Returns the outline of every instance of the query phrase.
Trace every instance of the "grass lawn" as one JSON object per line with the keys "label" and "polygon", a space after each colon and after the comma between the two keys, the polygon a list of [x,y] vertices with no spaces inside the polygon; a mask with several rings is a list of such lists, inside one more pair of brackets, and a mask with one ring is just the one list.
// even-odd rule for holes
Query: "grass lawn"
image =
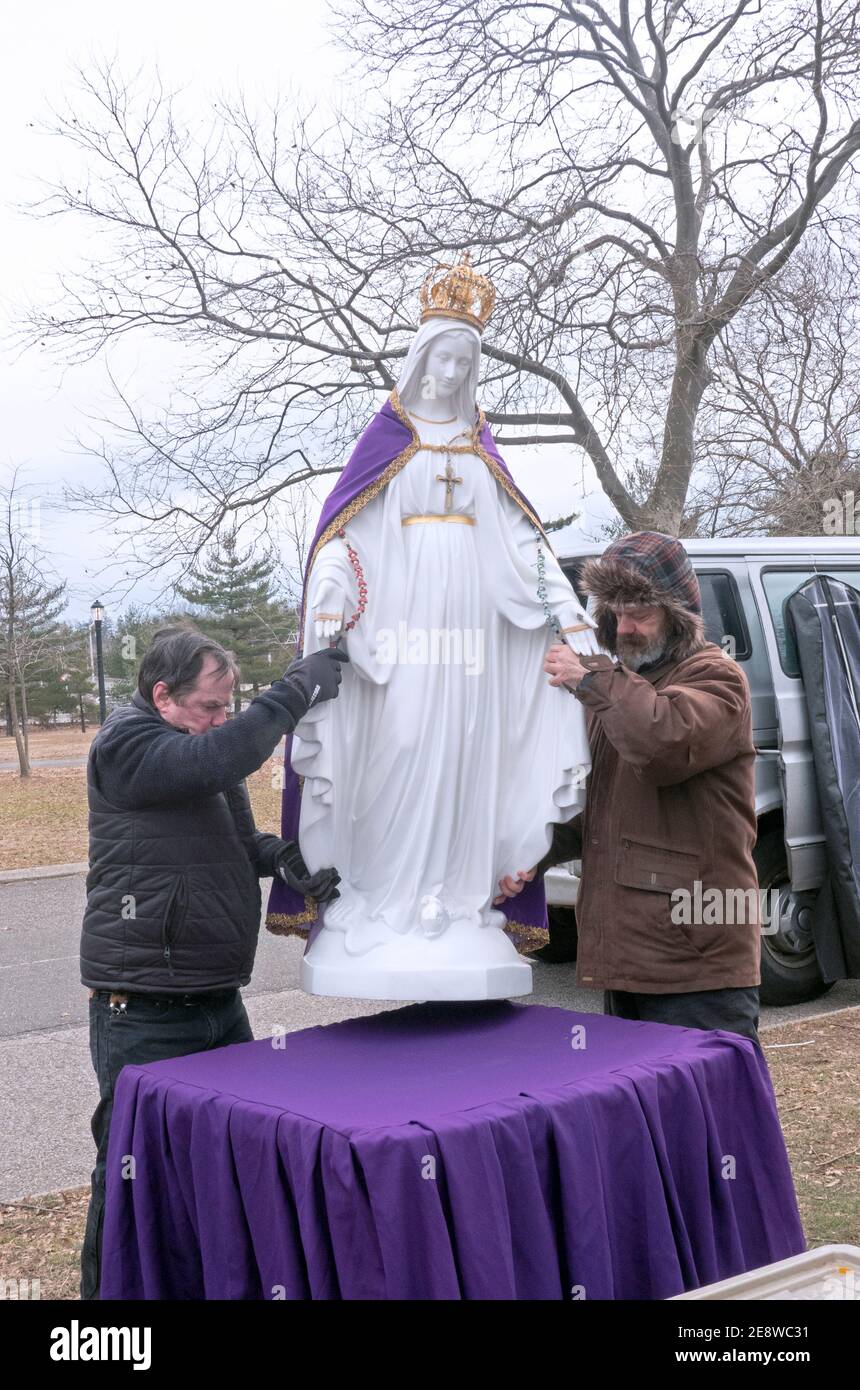
{"label": "grass lawn", "polygon": [[[860,1103],[855,1082],[860,1064],[860,1008],[827,1017],[802,1021],[762,1033],[796,1186],[800,1208],[809,1246],[843,1242],[860,1246]],[[79,1252],[85,1223],[88,1189],[84,1187],[0,1206],[0,1269],[8,1277],[39,1279],[41,1298],[77,1299],[79,1284]]]}
{"label": "grass lawn", "polygon": [[[89,726],[86,733],[82,733],[79,726],[65,726],[45,731],[31,731],[29,737],[29,752],[31,760],[53,758],[86,757],[98,727]],[[4,731],[0,736],[0,763],[17,763],[17,746],[14,738],[7,737]]]}
{"label": "grass lawn", "polygon": [[761,1036],[773,1081],[808,1242],[812,1246],[835,1243],[860,1244],[860,1091],[856,1085],[860,1067],[860,1007],[816,1019],[797,1022],[763,1032]]}
{"label": "grass lawn", "polygon": [[[29,778],[23,780],[17,771],[0,771],[0,870],[83,862],[88,859],[86,767],[33,768]],[[280,793],[277,775],[281,764],[271,760],[247,780],[258,828],[273,833],[280,833]],[[31,740],[31,756],[75,756],[74,752],[35,752],[36,738],[51,739],[53,734],[34,736]],[[14,758],[14,743],[8,737],[5,741],[7,757],[0,755],[0,762],[8,760],[8,747]],[[84,737],[77,733],[81,742],[78,747],[85,755]]]}

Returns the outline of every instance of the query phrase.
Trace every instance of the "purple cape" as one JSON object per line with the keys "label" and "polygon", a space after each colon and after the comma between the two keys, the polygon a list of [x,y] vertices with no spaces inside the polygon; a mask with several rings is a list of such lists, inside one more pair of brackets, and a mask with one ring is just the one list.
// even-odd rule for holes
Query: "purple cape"
{"label": "purple cape", "polygon": [[[356,447],[323,506],[305,571],[297,650],[301,655],[309,577],[316,554],[364,505],[377,495],[420,448],[420,441],[394,390],[357,440]],[[524,954],[548,942],[545,895],[542,880],[536,879],[500,908],[507,919],[507,933]],[[317,905],[312,898],[303,898],[280,880],[273,880],[265,921],[268,929],[277,934],[313,937],[313,929],[318,920]],[[499,483],[537,527],[545,534],[533,507],[517,487],[497,449],[482,411],[476,407],[475,449]],[[286,737],[281,826],[282,838],[289,841],[298,840],[302,787],[291,763],[291,736]]]}

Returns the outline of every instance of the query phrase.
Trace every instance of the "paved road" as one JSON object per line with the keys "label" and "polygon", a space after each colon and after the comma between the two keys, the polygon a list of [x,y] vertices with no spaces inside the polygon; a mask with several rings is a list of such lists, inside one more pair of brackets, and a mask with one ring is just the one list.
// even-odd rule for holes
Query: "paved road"
{"label": "paved road", "polygon": [[[68,758],[30,759],[31,768],[40,767],[63,766],[87,766],[87,757],[77,757]],[[0,771],[18,770],[20,765],[17,760],[0,762]]]}
{"label": "paved road", "polygon": [[[78,952],[80,925],[85,899],[83,874],[0,884],[0,1202],[87,1183],[94,1155],[88,1121],[98,1097],[88,1049],[87,993],[79,981]],[[388,1003],[318,998],[306,995],[297,987],[303,943],[262,931],[252,984],[243,991],[255,1036],[269,1035],[276,1026],[291,1030],[397,1007]],[[600,995],[575,987],[575,966],[536,966],[533,1002],[589,1012],[600,1011]],[[772,1027],[796,1018],[860,1004],[860,981],[838,984],[822,999],[786,1010],[763,1009],[762,1028]]]}
{"label": "paved road", "polygon": [[[30,768],[43,767],[62,767],[78,766],[85,767],[88,760],[86,756],[74,756],[76,757],[41,759],[30,759]],[[16,761],[0,761],[0,771],[18,771],[20,762]],[[279,758],[283,762],[283,743],[271,756],[272,760]]]}

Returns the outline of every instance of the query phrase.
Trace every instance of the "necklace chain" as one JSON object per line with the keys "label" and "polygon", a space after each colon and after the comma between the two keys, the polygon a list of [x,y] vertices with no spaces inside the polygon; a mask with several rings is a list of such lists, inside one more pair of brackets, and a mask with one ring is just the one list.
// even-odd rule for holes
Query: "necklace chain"
{"label": "necklace chain", "polygon": [[451,417],[448,419],[438,420],[430,419],[427,417],[423,417],[413,411],[408,412],[416,419],[425,423],[444,424],[452,423],[456,422],[457,417]]}

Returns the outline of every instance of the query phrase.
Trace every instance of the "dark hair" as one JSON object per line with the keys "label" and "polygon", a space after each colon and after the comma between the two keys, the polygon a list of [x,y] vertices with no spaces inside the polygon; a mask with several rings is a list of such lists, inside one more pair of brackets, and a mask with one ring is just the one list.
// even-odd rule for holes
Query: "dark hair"
{"label": "dark hair", "polygon": [[238,681],[239,668],[232,654],[215,641],[207,637],[192,626],[170,626],[156,631],[141,664],[138,675],[138,688],[141,695],[151,704],[154,685],[164,681],[172,698],[177,700],[194,689],[207,656],[213,656],[217,664],[214,674],[220,676],[230,670]]}

